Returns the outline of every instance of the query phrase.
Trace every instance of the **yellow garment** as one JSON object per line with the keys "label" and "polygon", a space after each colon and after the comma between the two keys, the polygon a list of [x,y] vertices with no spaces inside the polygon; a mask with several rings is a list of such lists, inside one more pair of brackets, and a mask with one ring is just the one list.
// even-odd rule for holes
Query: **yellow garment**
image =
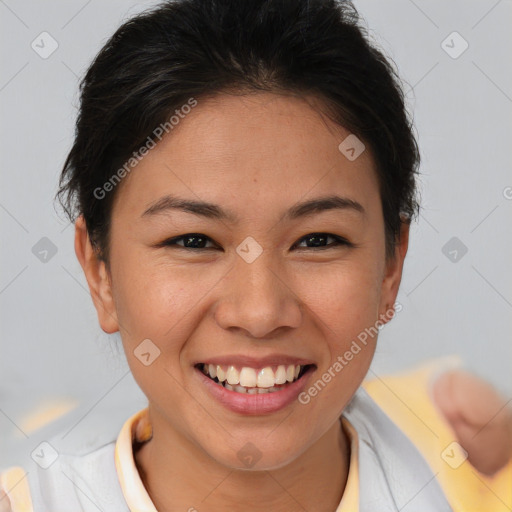
{"label": "yellow garment", "polygon": [[359,446],[357,433],[348,420],[342,416],[341,419],[343,428],[350,441],[350,449],[351,449],[349,465],[349,471],[343,495],[336,512],[359,512],[359,469],[358,458]]}

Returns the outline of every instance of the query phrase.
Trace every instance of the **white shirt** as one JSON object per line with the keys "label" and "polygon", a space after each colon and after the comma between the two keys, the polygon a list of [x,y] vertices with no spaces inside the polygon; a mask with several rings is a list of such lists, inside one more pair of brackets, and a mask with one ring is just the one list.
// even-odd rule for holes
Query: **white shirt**
{"label": "white shirt", "polygon": [[[100,446],[90,446],[90,440],[86,440],[74,450],[59,454],[58,458],[48,469],[43,469],[33,462],[26,472],[20,467],[10,468],[0,474],[0,488],[9,491],[10,509],[5,507],[6,501],[0,499],[0,506],[15,512],[121,512],[157,512],[143,484],[136,467],[133,452],[133,440],[145,441],[149,434],[146,408],[131,416],[124,424],[116,439]],[[349,472],[343,497],[335,512],[447,512],[451,509],[432,471],[418,451],[402,432],[384,413],[361,387],[342,414],[340,427],[344,428],[351,441],[351,452]]]}

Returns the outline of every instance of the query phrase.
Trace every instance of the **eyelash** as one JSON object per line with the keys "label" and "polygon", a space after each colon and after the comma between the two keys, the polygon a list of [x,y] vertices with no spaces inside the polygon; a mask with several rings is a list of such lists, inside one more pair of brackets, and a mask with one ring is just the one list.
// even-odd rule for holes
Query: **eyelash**
{"label": "eyelash", "polygon": [[[320,233],[311,233],[299,239],[298,242],[294,244],[292,248],[296,247],[296,246],[309,238],[318,237],[328,238],[329,237],[334,239],[335,243],[324,246],[318,246],[319,251],[340,246],[355,247],[355,245],[342,237],[328,233],[318,232]],[[190,233],[166,240],[157,246],[160,247],[170,247],[175,246],[185,250],[193,251],[214,249],[214,247],[201,247],[197,248],[181,246],[177,245],[176,242],[189,238],[201,238],[208,241],[212,241],[212,239],[200,233]],[[315,247],[304,247],[304,249],[315,249]]]}

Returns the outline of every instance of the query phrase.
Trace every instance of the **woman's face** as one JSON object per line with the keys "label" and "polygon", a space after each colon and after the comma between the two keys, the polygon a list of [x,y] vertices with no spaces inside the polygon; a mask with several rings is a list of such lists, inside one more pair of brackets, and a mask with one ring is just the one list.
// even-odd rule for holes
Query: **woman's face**
{"label": "woman's face", "polygon": [[[98,293],[94,295],[101,326],[107,332],[120,331],[127,359],[134,377],[167,428],[227,467],[248,467],[239,455],[250,446],[259,453],[258,469],[278,468],[294,460],[332,427],[365,376],[375,349],[376,337],[360,335],[390,313],[397,294],[407,243],[405,235],[396,260],[386,263],[384,223],[375,166],[368,147],[354,160],[351,150],[343,152],[337,147],[350,133],[321,115],[304,100],[266,93],[243,96],[221,96],[199,102],[160,143],[145,156],[119,186],[112,211],[110,276],[107,280],[103,264],[98,262]],[[296,384],[284,386],[274,393],[239,393],[222,388],[197,369],[197,363],[219,363],[227,369],[231,365],[251,379],[263,367],[306,363],[314,365]],[[165,197],[210,205],[189,211],[160,202]],[[310,207],[300,205],[339,195],[339,201]],[[94,272],[85,270],[91,286]],[[173,243],[165,241],[189,234]]]}

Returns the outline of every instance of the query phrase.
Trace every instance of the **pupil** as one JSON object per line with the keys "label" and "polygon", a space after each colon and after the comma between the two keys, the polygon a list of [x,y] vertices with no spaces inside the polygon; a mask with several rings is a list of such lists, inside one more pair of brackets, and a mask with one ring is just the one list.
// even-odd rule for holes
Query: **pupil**
{"label": "pupil", "polygon": [[[200,236],[189,236],[184,239],[185,244],[187,247],[204,248],[205,238]],[[201,241],[200,242],[195,244],[189,245],[187,244],[191,244],[191,240],[195,240],[194,239]]]}
{"label": "pupil", "polygon": [[[307,243],[311,243],[313,247],[316,247],[324,245],[325,240],[326,242],[327,237],[324,235],[312,235],[306,239]],[[320,242],[314,242],[314,240],[320,240]]]}

